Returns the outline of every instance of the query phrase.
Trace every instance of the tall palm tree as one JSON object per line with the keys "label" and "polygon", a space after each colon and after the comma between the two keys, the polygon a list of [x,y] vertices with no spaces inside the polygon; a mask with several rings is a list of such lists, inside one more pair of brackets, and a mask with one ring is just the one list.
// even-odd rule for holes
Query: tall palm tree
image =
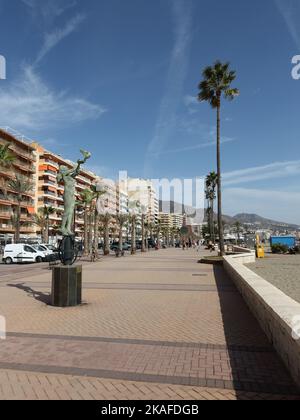
{"label": "tall palm tree", "polygon": [[8,188],[15,192],[16,196],[16,202],[17,202],[15,214],[15,241],[17,244],[20,240],[21,215],[21,204],[23,200],[23,196],[28,194],[32,192],[33,188],[33,183],[27,178],[21,175],[16,175],[14,179],[8,181]]}
{"label": "tall palm tree", "polygon": [[206,198],[208,201],[208,214],[210,231],[210,235],[213,242],[214,243],[215,243],[215,239],[214,220],[214,202],[216,198],[216,192],[218,176],[215,172],[212,172],[207,176],[206,181]]}
{"label": "tall palm tree", "polygon": [[227,100],[232,100],[239,95],[239,90],[231,87],[232,82],[236,79],[236,72],[230,70],[230,64],[217,61],[214,65],[205,68],[202,75],[203,79],[199,86],[199,93],[198,98],[200,102],[205,101],[209,103],[213,109],[217,109],[217,169],[218,181],[217,179],[218,187],[218,220],[220,244],[220,253],[222,257],[225,253],[224,240],[224,234],[222,220],[222,190],[221,167],[221,141],[220,126],[221,104],[223,95]]}
{"label": "tall palm tree", "polygon": [[123,230],[125,225],[128,220],[128,216],[129,215],[120,213],[115,216],[114,216],[119,226],[119,251],[122,255],[123,249]]}
{"label": "tall palm tree", "polygon": [[15,158],[15,156],[11,153],[9,149],[9,145],[0,145],[0,166],[8,167],[14,162]]}
{"label": "tall palm tree", "polygon": [[100,215],[100,222],[102,223],[104,232],[104,255],[109,255],[110,253],[109,233],[110,224],[112,219],[112,215],[108,213],[104,213],[106,214]]}
{"label": "tall palm tree", "polygon": [[80,203],[83,205],[84,209],[84,254],[85,256],[89,255],[89,211],[92,203],[94,199],[93,193],[90,189],[86,189],[81,193],[80,198]]}

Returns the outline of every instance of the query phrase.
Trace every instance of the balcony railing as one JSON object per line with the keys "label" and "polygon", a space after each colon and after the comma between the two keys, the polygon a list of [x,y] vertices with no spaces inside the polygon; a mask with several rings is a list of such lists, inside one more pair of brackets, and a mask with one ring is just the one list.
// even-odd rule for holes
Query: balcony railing
{"label": "balcony railing", "polygon": [[20,156],[24,158],[33,162],[36,162],[36,155],[35,157],[34,153],[29,153],[15,145],[11,145],[9,148],[11,151]]}

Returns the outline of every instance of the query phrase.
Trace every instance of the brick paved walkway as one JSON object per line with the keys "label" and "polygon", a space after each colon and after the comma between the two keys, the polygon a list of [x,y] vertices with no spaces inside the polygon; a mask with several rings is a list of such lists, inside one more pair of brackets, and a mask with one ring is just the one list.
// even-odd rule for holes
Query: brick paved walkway
{"label": "brick paved walkway", "polygon": [[84,305],[77,308],[64,309],[52,308],[46,304],[49,300],[50,274],[46,273],[26,278],[6,281],[0,280],[0,315],[7,317],[8,339],[0,342],[0,399],[225,399],[300,399],[299,392],[231,282],[221,269],[197,264],[198,255],[194,251],[166,250],[122,259],[108,259],[94,265],[84,267]]}

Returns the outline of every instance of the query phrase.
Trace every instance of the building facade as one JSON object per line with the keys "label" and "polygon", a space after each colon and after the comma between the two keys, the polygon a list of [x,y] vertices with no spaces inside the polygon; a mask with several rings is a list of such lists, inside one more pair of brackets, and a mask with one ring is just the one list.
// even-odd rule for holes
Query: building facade
{"label": "building facade", "polygon": [[0,145],[8,145],[11,153],[15,159],[10,167],[0,167],[0,238],[2,242],[12,240],[15,232],[14,217],[16,208],[19,204],[17,197],[17,192],[8,187],[9,180],[13,180],[17,177],[23,177],[33,182],[32,190],[22,194],[22,201],[20,202],[21,216],[21,224],[20,229],[21,237],[26,237],[35,235],[36,231],[36,227],[31,222],[36,206],[36,169],[37,159],[35,150],[31,145],[24,142],[22,138],[14,133],[12,133],[8,130],[0,129]]}

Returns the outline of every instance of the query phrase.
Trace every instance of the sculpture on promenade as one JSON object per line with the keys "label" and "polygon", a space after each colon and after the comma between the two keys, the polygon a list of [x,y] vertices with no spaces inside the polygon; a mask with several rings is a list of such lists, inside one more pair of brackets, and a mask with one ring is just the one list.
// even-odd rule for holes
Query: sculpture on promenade
{"label": "sculpture on promenade", "polygon": [[61,244],[60,251],[62,263],[65,265],[71,265],[74,263],[75,249],[75,232],[72,231],[72,226],[74,219],[74,213],[76,201],[76,178],[79,174],[82,166],[90,159],[91,153],[81,150],[81,154],[83,155],[83,159],[79,159],[76,166],[70,169],[65,166],[61,166],[57,177],[58,184],[59,183],[63,182],[64,186],[64,212],[62,222],[61,231],[63,236],[63,240]]}

